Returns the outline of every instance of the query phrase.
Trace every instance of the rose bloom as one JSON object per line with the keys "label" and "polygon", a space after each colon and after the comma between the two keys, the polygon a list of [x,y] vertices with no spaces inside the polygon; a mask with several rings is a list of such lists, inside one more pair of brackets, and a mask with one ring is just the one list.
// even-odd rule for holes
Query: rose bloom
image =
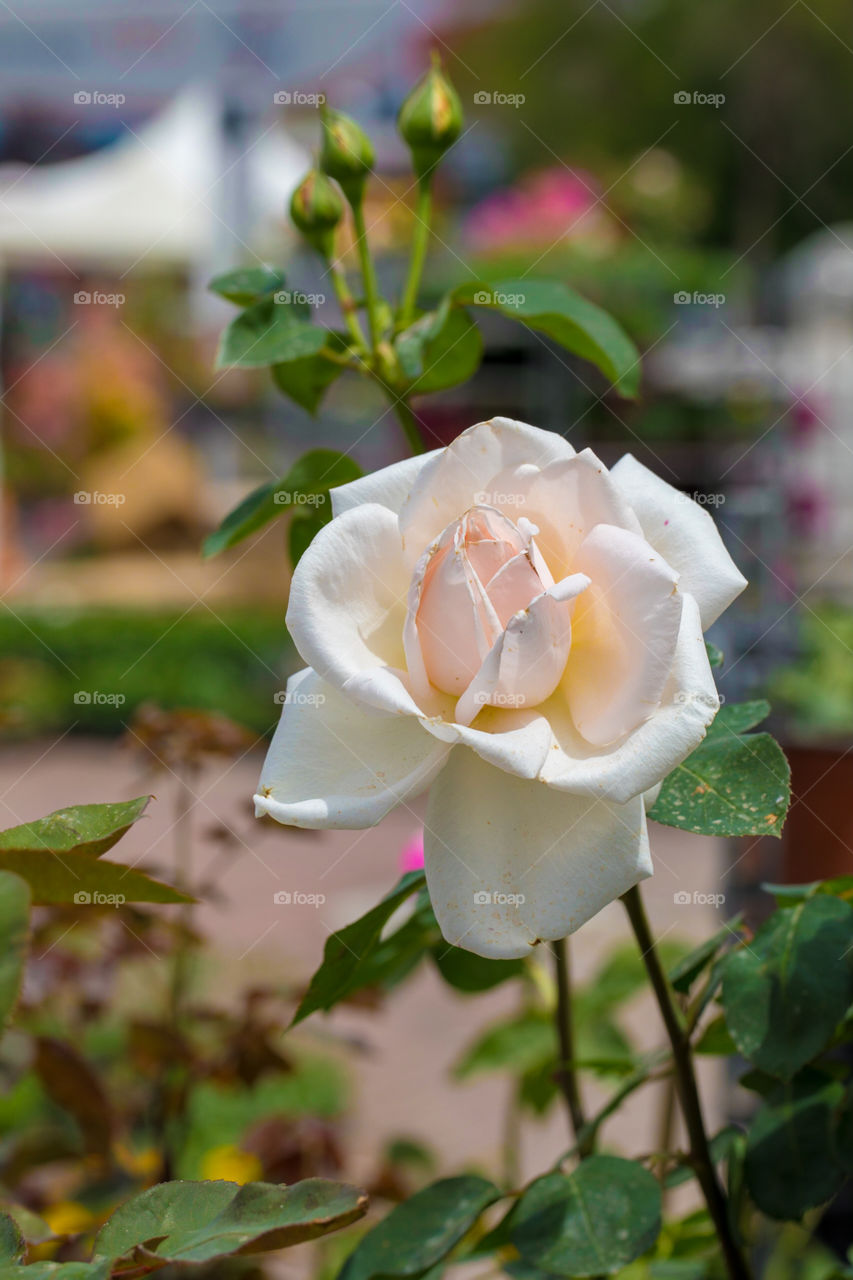
{"label": "rose bloom", "polygon": [[425,870],[434,911],[447,941],[488,957],[521,957],[537,942],[565,937],[652,871],[645,813],[663,778],[699,744],[719,705],[702,634],[745,586],[708,513],[628,455],[609,472],[589,449],[577,453],[560,435],[497,417],[468,429],[447,448],[400,462],[331,492],[334,519],[318,533],[294,572],[286,620],[306,669],[293,676],[255,798],[256,812],[299,827],[362,828],[376,824],[394,807],[430,788],[425,825]]}

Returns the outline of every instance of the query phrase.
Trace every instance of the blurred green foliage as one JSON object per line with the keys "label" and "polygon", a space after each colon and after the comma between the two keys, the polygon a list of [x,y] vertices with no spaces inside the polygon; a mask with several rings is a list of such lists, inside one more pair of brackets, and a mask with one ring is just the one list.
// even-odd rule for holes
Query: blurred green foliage
{"label": "blurred green foliage", "polygon": [[286,633],[282,615],[271,610],[227,609],[216,614],[205,607],[188,611],[98,610],[84,613],[63,608],[0,614],[0,735],[16,737],[74,727],[76,731],[103,734],[119,733],[141,703],[154,702],[165,708],[188,707],[218,712],[260,734],[272,731],[280,710],[273,697],[298,662]]}

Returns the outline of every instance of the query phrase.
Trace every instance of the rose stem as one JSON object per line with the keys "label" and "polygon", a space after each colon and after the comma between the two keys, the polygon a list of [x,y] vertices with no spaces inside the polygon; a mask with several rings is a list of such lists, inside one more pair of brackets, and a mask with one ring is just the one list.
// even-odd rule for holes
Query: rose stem
{"label": "rose stem", "polygon": [[344,273],[334,261],[327,259],[328,269],[343,316],[346,325],[359,353],[367,352],[367,343],[356,314],[357,306],[347,283]]}
{"label": "rose stem", "polygon": [[374,266],[369,247],[362,203],[359,201],[351,205],[354,225],[357,239],[357,248],[361,269],[372,349],[374,354],[381,339],[381,335],[378,310],[379,306],[378,285]]}
{"label": "rose stem", "polygon": [[432,173],[429,171],[418,180],[418,192],[410,264],[399,313],[398,327],[403,330],[412,322],[429,239],[432,208]]}
{"label": "rose stem", "polygon": [[408,444],[412,454],[423,454],[426,450],[426,446],[416,417],[407,400],[395,396],[392,388],[386,386],[386,391],[393,399],[392,406],[405,435]]}
{"label": "rose stem", "polygon": [[577,1078],[575,1047],[568,945],[566,939],[557,939],[553,945],[557,986],[557,1000],[555,1019],[560,1051],[556,1075],[557,1081],[566,1101],[571,1124],[579,1154],[583,1158],[591,1153],[595,1135],[586,1132],[586,1122]]}
{"label": "rose stem", "polygon": [[750,1280],[750,1270],[735,1239],[729,1217],[727,1201],[716,1172],[709,1148],[688,1038],[678,1016],[667,979],[659,959],[638,887],[634,887],[622,896],[662,1017],[672,1049],[676,1086],[689,1138],[690,1158],[719,1238],[730,1280]]}

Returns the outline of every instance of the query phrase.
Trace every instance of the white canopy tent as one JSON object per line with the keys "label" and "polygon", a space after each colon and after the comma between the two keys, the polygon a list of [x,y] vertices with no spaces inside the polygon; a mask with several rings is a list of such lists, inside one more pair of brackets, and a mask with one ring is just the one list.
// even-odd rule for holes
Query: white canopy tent
{"label": "white canopy tent", "polygon": [[[182,93],[159,115],[106,148],[74,160],[31,167],[8,165],[0,167],[0,262],[18,262],[127,269],[137,264],[214,264],[218,247],[230,242],[226,257],[231,262],[246,255],[237,238],[261,236],[270,222],[282,220],[286,200],[310,162],[308,153],[290,138],[278,123],[264,131],[230,170],[216,96],[199,88]],[[236,180],[249,225],[230,229],[226,201]]]}

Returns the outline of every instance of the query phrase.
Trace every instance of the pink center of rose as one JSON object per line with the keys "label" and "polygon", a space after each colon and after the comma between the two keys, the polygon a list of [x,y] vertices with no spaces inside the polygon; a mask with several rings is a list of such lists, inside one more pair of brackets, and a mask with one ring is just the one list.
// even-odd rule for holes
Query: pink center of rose
{"label": "pink center of rose", "polygon": [[535,544],[536,527],[522,517],[517,524],[489,506],[474,506],[445,530],[438,541],[426,567],[415,620],[426,673],[434,687],[459,697],[479,672],[487,655],[502,635],[511,618],[528,608],[532,601],[554,585],[554,580]]}

